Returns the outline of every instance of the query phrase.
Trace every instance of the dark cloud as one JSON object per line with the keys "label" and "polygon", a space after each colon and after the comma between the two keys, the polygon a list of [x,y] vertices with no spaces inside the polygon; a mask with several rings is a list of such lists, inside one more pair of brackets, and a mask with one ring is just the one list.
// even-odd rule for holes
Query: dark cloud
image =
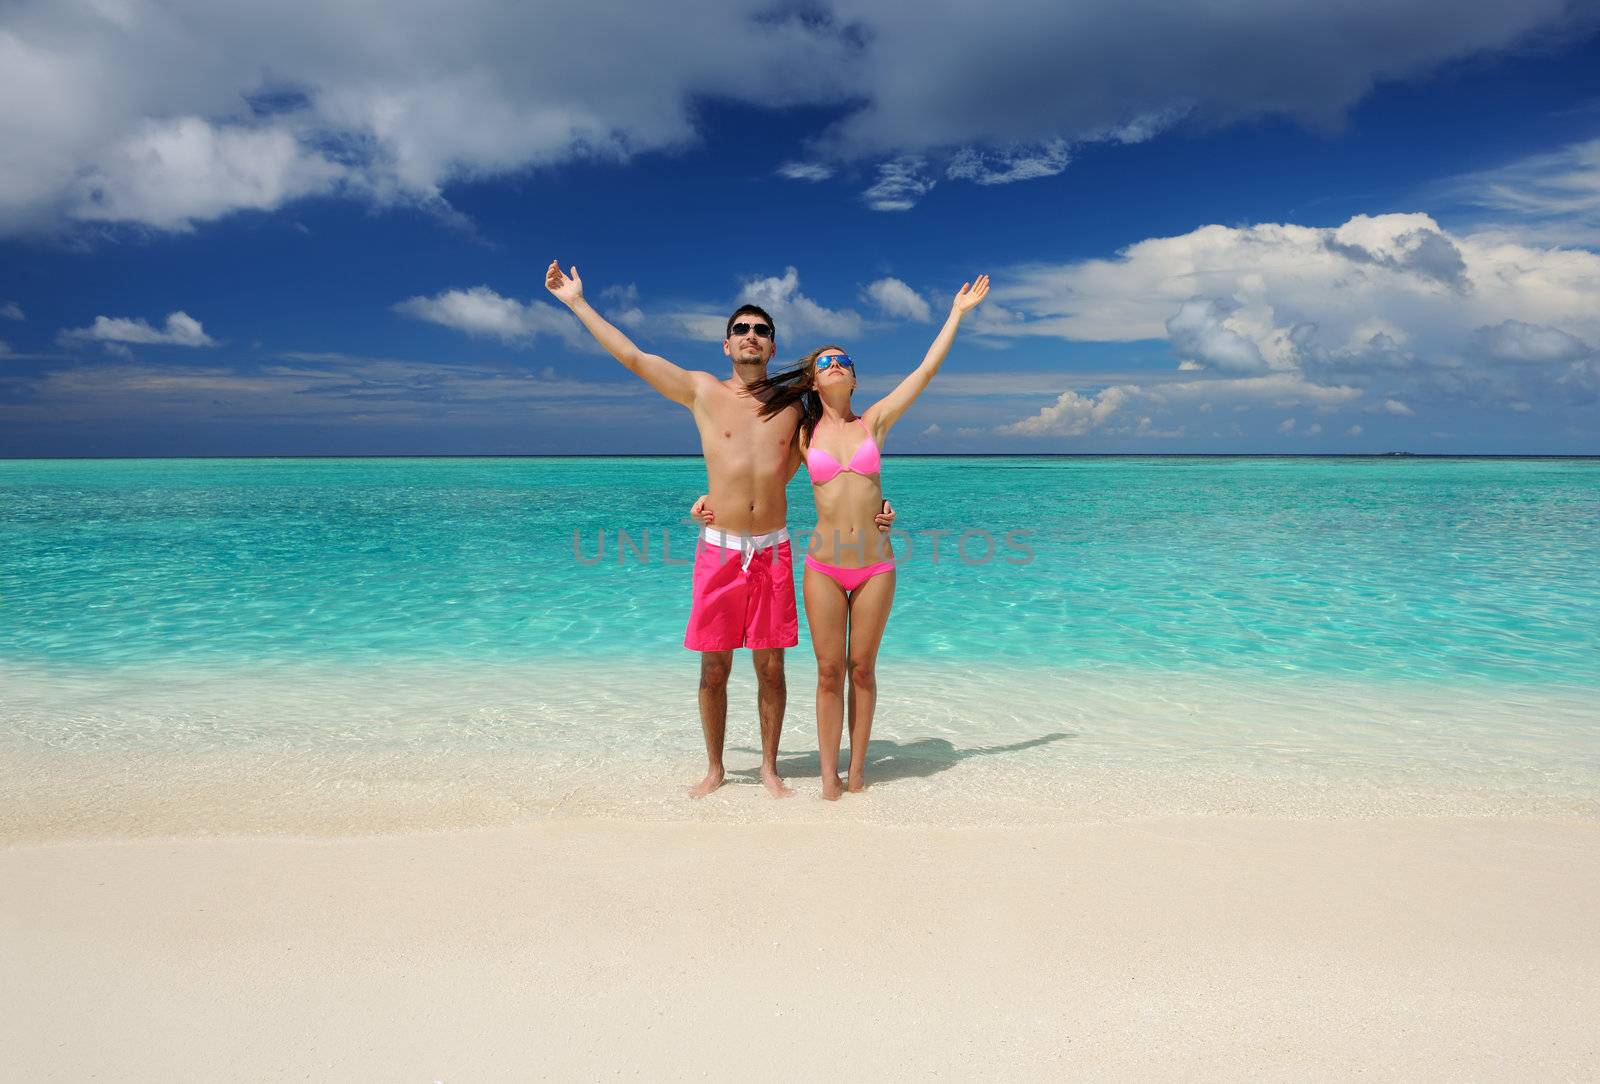
{"label": "dark cloud", "polygon": [[1496,326],[1479,328],[1473,335],[1472,347],[1479,355],[1501,362],[1538,364],[1575,361],[1593,354],[1594,349],[1578,337],[1556,328],[1507,319]]}
{"label": "dark cloud", "polygon": [[1534,35],[1593,23],[1594,5],[1542,0],[1513,5],[1486,0],[1404,0],[1400,3],[1347,5],[1246,0],[1222,6],[1102,0],[1064,4],[1002,0],[981,4],[895,4],[842,0],[831,7],[840,17],[872,28],[866,59],[881,73],[870,82],[867,105],[839,125],[833,143],[846,153],[880,153],[942,146],[991,145],[1092,136],[1142,117],[1179,109],[1201,124],[1224,124],[1266,114],[1288,115],[1312,124],[1332,126],[1380,80],[1415,76],[1448,61],[1521,44]]}
{"label": "dark cloud", "polygon": [[1409,232],[1395,239],[1391,251],[1375,251],[1357,243],[1345,243],[1331,237],[1326,243],[1329,250],[1354,262],[1374,265],[1397,271],[1408,272],[1440,283],[1458,291],[1470,289],[1466,276],[1466,263],[1458,247],[1440,232],[1424,229]]}
{"label": "dark cloud", "polygon": [[1268,368],[1266,361],[1257,345],[1225,325],[1224,321],[1233,307],[1213,299],[1187,300],[1167,322],[1168,336],[1176,353],[1183,359],[1232,373],[1260,373]]}
{"label": "dark cloud", "polygon": [[[1065,5],[1029,0],[924,4],[864,0],[794,3],[712,0],[689,5],[590,6],[463,0],[444,8],[427,0],[283,0],[269,7],[178,0],[160,5],[16,0],[0,9],[0,230],[17,234],[91,221],[180,230],[246,208],[268,211],[310,194],[418,204],[448,215],[443,193],[449,184],[585,159],[621,160],[694,142],[697,102],[714,97],[761,107],[825,105],[846,113],[834,128],[816,134],[805,169],[814,177],[834,159],[889,165],[867,198],[887,210],[908,207],[941,175],[992,184],[1045,176],[1063,169],[1078,143],[1141,141],[1178,122],[1214,126],[1270,114],[1331,127],[1380,80],[1420,77],[1443,63],[1571,33],[1594,22],[1595,4],[1550,0],[1411,0],[1357,6],[1246,0],[1223,6],[1093,0]],[[1451,256],[1432,238],[1411,255],[1419,272],[1450,282]]]}

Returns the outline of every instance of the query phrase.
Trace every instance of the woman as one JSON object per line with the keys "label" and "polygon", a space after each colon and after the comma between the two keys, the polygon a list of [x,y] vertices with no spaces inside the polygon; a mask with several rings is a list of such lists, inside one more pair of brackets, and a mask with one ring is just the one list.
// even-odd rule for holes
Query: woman
{"label": "woman", "polygon": [[[887,395],[858,416],[851,405],[856,378],[854,361],[839,346],[827,345],[807,356],[794,369],[749,385],[750,394],[768,395],[761,412],[767,416],[800,401],[804,409],[792,461],[795,470],[804,461],[813,485],[818,518],[805,561],[803,588],[806,616],[818,664],[816,704],[823,798],[837,801],[846,786],[851,793],[865,789],[865,763],[876,698],[875,661],[892,604],[896,578],[893,549],[873,521],[881,507],[880,450],[888,432],[931,381],[945,359],[964,315],[981,303],[990,285],[987,275],[958,290],[948,318],[920,365]],[[850,759],[847,783],[840,780],[837,768],[849,685]],[[693,510],[707,524],[715,519],[701,498]]]}

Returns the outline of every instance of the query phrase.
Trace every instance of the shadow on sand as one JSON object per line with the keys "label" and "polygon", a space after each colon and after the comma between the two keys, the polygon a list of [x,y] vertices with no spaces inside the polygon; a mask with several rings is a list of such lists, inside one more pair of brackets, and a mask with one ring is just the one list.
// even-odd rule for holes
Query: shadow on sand
{"label": "shadow on sand", "polygon": [[[869,742],[866,769],[869,784],[908,778],[926,778],[948,769],[969,758],[1018,752],[1078,736],[1068,732],[1056,732],[1027,740],[1004,745],[958,748],[944,738],[928,738],[902,743],[889,740],[874,739]],[[820,757],[816,750],[806,753],[787,756],[779,754],[778,765],[780,774],[789,779],[821,777]],[[727,772],[729,780],[741,783],[759,783],[759,766]],[[848,766],[848,741],[841,748],[840,773]],[[760,755],[759,748],[733,747],[732,751]]]}

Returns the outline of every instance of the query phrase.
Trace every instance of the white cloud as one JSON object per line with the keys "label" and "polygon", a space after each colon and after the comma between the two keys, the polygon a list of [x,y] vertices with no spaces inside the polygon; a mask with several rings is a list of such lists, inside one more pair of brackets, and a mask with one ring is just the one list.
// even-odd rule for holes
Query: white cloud
{"label": "white cloud", "polygon": [[66,214],[80,221],[131,222],[174,231],[189,230],[195,221],[212,220],[239,210],[269,210],[298,197],[329,192],[350,176],[347,169],[303,145],[292,132],[278,127],[217,126],[195,116],[162,121],[145,121],[138,130],[109,147],[75,176],[65,191]]}
{"label": "white cloud", "polygon": [[[1590,271],[1584,260],[1600,263],[1600,256],[1501,246],[1485,247],[1446,233],[1424,213],[1358,217],[1335,229],[1269,223],[1239,228],[1209,225],[1184,235],[1144,240],[1121,251],[1116,258],[1015,268],[996,284],[996,297],[1028,315],[1012,333],[1095,341],[1125,341],[1168,337],[1166,324],[1187,302],[1210,302],[1227,312],[1226,326],[1252,340],[1270,368],[1288,367],[1297,348],[1288,335],[1299,325],[1313,325],[1317,343],[1342,346],[1357,326],[1376,317],[1406,328],[1424,311],[1438,324],[1458,322],[1464,313],[1520,306],[1525,284],[1506,274],[1531,260],[1578,288]],[[1465,295],[1454,287],[1458,278],[1470,287]],[[1457,258],[1464,270],[1451,271]]]}
{"label": "white cloud", "polygon": [[13,351],[10,345],[3,340],[0,340],[0,357],[10,356],[13,352]]}
{"label": "white cloud", "polygon": [[[1085,131],[1069,139],[1056,135],[1030,142],[1005,142],[958,147],[948,155],[942,172],[947,179],[969,181],[986,187],[1054,176],[1064,171],[1071,162],[1073,147],[1098,143],[1132,144],[1146,141],[1179,121],[1189,111],[1187,106],[1176,106],[1135,116],[1128,120]],[[929,165],[922,156],[908,156],[880,167],[880,179],[864,196],[878,210],[908,210],[934,183],[922,173]]]}
{"label": "white cloud", "polygon": [[970,180],[981,185],[997,185],[1052,176],[1064,171],[1070,162],[1069,146],[1064,139],[1055,139],[1038,146],[1012,147],[988,151],[970,147],[962,149],[952,159],[944,172],[947,178]]}
{"label": "white cloud", "polygon": [[1536,235],[1558,244],[1600,244],[1600,138],[1573,143],[1554,151],[1529,156],[1498,168],[1462,176],[1441,186],[1441,195],[1491,210],[1501,223],[1514,223],[1524,235]]}
{"label": "white cloud", "polygon": [[1353,424],[1345,430],[1344,435],[1353,437],[1356,436],[1360,436],[1363,432],[1363,427],[1358,424]]}
{"label": "white cloud", "polygon": [[1285,419],[1278,425],[1277,429],[1280,434],[1287,434],[1293,431],[1297,420],[1291,417]]}
{"label": "white cloud", "polygon": [[189,347],[208,347],[217,345],[216,341],[206,334],[201,323],[182,311],[167,315],[164,328],[158,330],[142,319],[97,316],[90,327],[63,330],[58,337],[64,342],[95,341],[110,344],[175,345]]}
{"label": "white cloud", "polygon": [[881,164],[878,168],[878,181],[863,193],[863,198],[871,209],[881,211],[903,211],[911,209],[917,201],[935,186],[935,181],[926,176],[927,163],[922,157],[906,156]]}
{"label": "white cloud", "polygon": [[1498,235],[1452,234],[1425,214],[1356,216],[1334,229],[1270,223],[1243,227],[1205,226],[1185,235],[1139,241],[1112,258],[1019,267],[996,274],[995,299],[1009,306],[1012,318],[984,326],[982,333],[995,338],[1043,337],[1080,341],[1167,340],[1180,370],[1201,374],[1292,374],[1316,385],[1358,388],[1372,404],[1447,405],[1500,410],[1509,401],[1527,401],[1548,412],[1575,411],[1597,395],[1594,343],[1600,342],[1600,253],[1522,243]]}
{"label": "white cloud", "polygon": [[1179,122],[1192,108],[1187,104],[1177,104],[1136,116],[1126,121],[1087,133],[1086,142],[1113,142],[1125,144],[1135,144],[1147,141]]}
{"label": "white cloud", "polygon": [[[695,341],[720,343],[725,339],[727,328],[727,315],[710,312],[683,311],[664,314],[658,319],[666,334]],[[782,327],[779,334],[788,331],[787,327]],[[730,311],[738,306],[729,306]]]}
{"label": "white cloud", "polygon": [[551,304],[536,300],[525,303],[500,295],[484,284],[473,288],[447,290],[431,297],[415,296],[392,306],[397,313],[455,329],[471,335],[496,338],[509,344],[526,345],[538,334],[555,336],[575,347],[592,350],[594,343],[570,313]]}
{"label": "white cloud", "polygon": [[[856,310],[824,307],[802,291],[798,269],[789,265],[782,274],[742,278],[734,294],[721,301],[670,299],[647,303],[634,283],[599,288],[599,307],[605,316],[642,344],[667,339],[719,344],[724,340],[728,315],[742,303],[755,303],[771,313],[777,325],[780,357],[784,356],[784,343],[820,337],[847,339],[875,326]],[[398,311],[474,333],[493,336],[508,341],[523,341],[541,332],[561,335],[569,344],[591,351],[599,349],[577,321],[558,307],[535,302],[524,304],[498,295],[485,285],[469,290],[448,291],[433,298],[413,298],[396,306]]]}
{"label": "white cloud", "polygon": [[636,284],[630,283],[625,285],[607,287],[601,291],[601,299],[607,305],[603,313],[612,323],[628,329],[643,327],[647,318],[640,305],[639,293]]}
{"label": "white cloud", "polygon": [[[722,343],[729,315],[739,304],[754,303],[771,313],[777,325],[780,357],[784,356],[784,343],[822,338],[843,339],[857,336],[872,326],[867,319],[853,309],[829,309],[802,292],[798,269],[789,265],[781,275],[755,276],[741,280],[736,295],[723,304],[669,300],[646,306],[635,284],[604,287],[598,293],[603,314],[642,344],[661,339],[687,340],[699,343]],[[468,290],[452,290],[430,298],[412,298],[395,306],[397,311],[474,334],[492,336],[508,342],[525,343],[541,332],[559,336],[571,346],[592,352],[599,348],[572,315],[555,306],[536,301],[525,304],[499,295],[485,285]]]}
{"label": "white cloud", "polygon": [[3,318],[15,321],[21,321],[25,320],[25,314],[21,307],[14,301],[8,301],[0,305],[0,318]]}
{"label": "white cloud", "polygon": [[886,277],[865,286],[863,292],[887,317],[926,322],[931,319],[931,312],[927,301],[905,282],[895,277]]}
{"label": "white cloud", "polygon": [[1136,436],[1165,434],[1123,425],[1126,407],[1158,413],[1178,409],[1196,410],[1205,404],[1226,405],[1247,409],[1256,406],[1290,407],[1305,406],[1320,411],[1331,411],[1350,404],[1361,397],[1360,388],[1316,385],[1290,373],[1273,373],[1260,376],[1224,379],[1188,380],[1149,386],[1124,384],[1107,387],[1092,396],[1069,390],[1060,394],[1056,402],[1021,420],[997,427],[1000,435],[1029,437],[1080,436],[1096,431],[1123,432]]}
{"label": "white cloud", "polygon": [[[649,311],[645,308],[636,284],[629,284],[605,287],[600,292],[602,314],[635,337],[646,339],[661,337],[692,340],[698,342],[719,342],[723,340],[726,328],[726,317],[708,309],[665,311]],[[584,335],[574,321],[568,326],[573,333]],[[730,303],[726,312],[737,306]]]}
{"label": "white cloud", "polygon": [[1390,414],[1407,417],[1415,416],[1415,411],[1405,403],[1395,399],[1391,398],[1385,400],[1381,405],[1381,410]]}
{"label": "white cloud", "polygon": [[1323,432],[1323,426],[1319,423],[1313,423],[1303,431],[1303,435],[1307,437],[1313,437],[1319,435]]}
{"label": "white cloud", "polygon": [[[1148,386],[1191,382],[1204,375],[1173,370],[1099,370],[965,371],[947,364],[923,395],[928,400],[946,397],[965,399],[1013,399],[1032,401],[1055,396],[1064,388],[1082,390],[1121,384]],[[903,374],[882,371],[875,370],[860,378],[859,389],[864,395],[883,395],[897,385]],[[919,354],[905,360],[909,365]],[[1217,385],[1215,380],[1203,381]]]}
{"label": "white cloud", "polygon": [[1001,427],[999,431],[1004,435],[1040,437],[1045,436],[1081,436],[1102,425],[1116,413],[1140,389],[1116,386],[1105,389],[1096,395],[1086,396],[1073,391],[1062,392],[1054,404],[1044,408],[1035,415]]}
{"label": "white cloud", "polygon": [[813,162],[789,162],[780,165],[776,171],[777,175],[792,180],[811,182],[818,182],[829,179],[834,173],[833,168],[827,165]]}
{"label": "white cloud", "polygon": [[[769,311],[776,322],[780,343],[802,341],[813,337],[834,338],[847,338],[860,335],[867,325],[864,317],[852,310],[832,310],[824,307],[800,292],[798,270],[790,265],[781,276],[769,276],[746,280],[738,296],[738,303],[753,303]],[[725,319],[718,317],[715,338],[720,341],[725,330]]]}

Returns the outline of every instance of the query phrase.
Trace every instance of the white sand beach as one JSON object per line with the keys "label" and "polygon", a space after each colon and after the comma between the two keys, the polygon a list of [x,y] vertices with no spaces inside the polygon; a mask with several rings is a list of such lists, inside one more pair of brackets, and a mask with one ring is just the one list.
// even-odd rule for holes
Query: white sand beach
{"label": "white sand beach", "polygon": [[1450,817],[1316,820],[1168,817],[1029,826],[948,828],[860,823],[676,823],[578,818],[504,828],[352,838],[245,837],[22,843],[0,849],[0,1056],[7,1079],[452,1081],[518,1079],[815,1079],[826,1076],[1058,1079],[1067,1076],[1215,1079],[1596,1079],[1600,1062],[1600,824],[1577,820]]}

